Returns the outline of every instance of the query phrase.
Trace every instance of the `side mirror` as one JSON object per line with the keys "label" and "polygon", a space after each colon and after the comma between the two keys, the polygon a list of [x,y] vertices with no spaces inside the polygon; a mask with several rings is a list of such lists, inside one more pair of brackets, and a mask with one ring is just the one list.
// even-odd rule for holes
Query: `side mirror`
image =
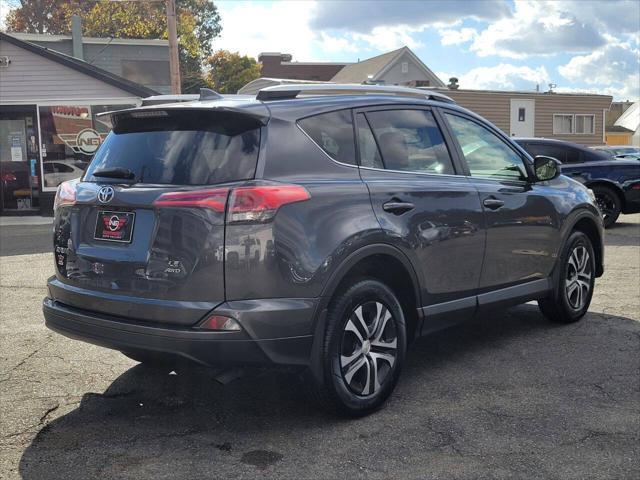
{"label": "side mirror", "polygon": [[534,157],[534,168],[536,181],[548,181],[557,178],[561,172],[560,162],[556,158],[540,155]]}

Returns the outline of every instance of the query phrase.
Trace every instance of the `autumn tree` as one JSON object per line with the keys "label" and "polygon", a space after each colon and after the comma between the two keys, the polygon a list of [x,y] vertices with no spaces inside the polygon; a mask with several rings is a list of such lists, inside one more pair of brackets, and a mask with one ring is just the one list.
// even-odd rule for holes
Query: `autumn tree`
{"label": "autumn tree", "polygon": [[[97,37],[167,39],[165,1],[118,1],[56,0],[14,0],[8,3],[14,7],[6,16],[5,23],[9,32],[69,34],[71,29],[71,17],[76,14],[80,15],[83,21],[83,35]],[[221,30],[220,19],[217,9],[211,0],[176,0],[180,61],[183,92],[194,91],[205,83],[202,73],[202,62],[212,54],[212,40],[219,35]]]}
{"label": "autumn tree", "polygon": [[206,66],[210,69],[207,76],[209,83],[213,89],[220,93],[235,93],[248,82],[260,77],[260,67],[255,59],[225,50],[219,50],[207,59]]}

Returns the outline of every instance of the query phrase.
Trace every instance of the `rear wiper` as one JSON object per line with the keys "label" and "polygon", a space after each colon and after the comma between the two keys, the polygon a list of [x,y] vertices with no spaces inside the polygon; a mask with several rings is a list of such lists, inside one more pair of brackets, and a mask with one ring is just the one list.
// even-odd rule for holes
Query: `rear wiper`
{"label": "rear wiper", "polygon": [[117,168],[105,169],[100,169],[93,172],[92,173],[93,176],[97,177],[114,178],[132,180],[135,178],[135,174],[130,170],[126,168],[116,167]]}

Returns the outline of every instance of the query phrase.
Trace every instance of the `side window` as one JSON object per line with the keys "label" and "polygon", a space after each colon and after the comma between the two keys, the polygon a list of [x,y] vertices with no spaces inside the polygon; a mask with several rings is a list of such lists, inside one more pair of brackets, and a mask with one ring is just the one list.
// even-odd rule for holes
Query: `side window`
{"label": "side window", "polygon": [[552,157],[557,159],[562,163],[566,163],[566,155],[565,150],[561,147],[557,147],[552,145],[548,145],[532,143],[527,145],[526,151],[533,157],[538,155],[542,155]]}
{"label": "side window", "polygon": [[351,110],[343,110],[314,116],[298,121],[299,126],[304,130],[325,153],[335,160],[344,163],[356,165],[355,150]]}
{"label": "side window", "polygon": [[578,149],[572,148],[566,148],[566,162],[569,163],[579,163],[581,162],[582,154]]}
{"label": "side window", "polygon": [[522,158],[495,134],[486,128],[475,122],[453,114],[445,113],[452,130],[457,139],[472,176],[485,177],[501,179],[526,179],[526,170]]}
{"label": "side window", "polygon": [[356,123],[358,131],[358,139],[360,158],[360,165],[365,167],[378,168],[384,168],[379,150],[372,132],[363,112],[356,115]]}
{"label": "side window", "polygon": [[433,115],[430,111],[420,110],[385,110],[365,113],[367,118],[373,130],[375,137],[380,148],[385,169],[440,174],[455,174],[454,168],[447,147]]}
{"label": "side window", "polygon": [[70,173],[74,171],[75,170],[71,167],[67,165],[59,163],[56,163],[57,172],[60,173]]}

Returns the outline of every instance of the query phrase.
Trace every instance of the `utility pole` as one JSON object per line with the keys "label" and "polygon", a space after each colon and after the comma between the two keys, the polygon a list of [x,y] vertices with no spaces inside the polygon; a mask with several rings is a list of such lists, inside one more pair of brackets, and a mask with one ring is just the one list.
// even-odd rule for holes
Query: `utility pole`
{"label": "utility pole", "polygon": [[169,51],[170,63],[170,68],[171,90],[173,94],[181,94],[181,85],[178,48],[175,0],[166,0],[166,9],[168,32]]}
{"label": "utility pole", "polygon": [[102,1],[123,2],[160,2],[164,1],[166,6],[166,10],[168,33],[169,50],[170,70],[171,90],[173,94],[181,94],[181,85],[179,61],[178,47],[176,11],[175,0],[104,0]]}

